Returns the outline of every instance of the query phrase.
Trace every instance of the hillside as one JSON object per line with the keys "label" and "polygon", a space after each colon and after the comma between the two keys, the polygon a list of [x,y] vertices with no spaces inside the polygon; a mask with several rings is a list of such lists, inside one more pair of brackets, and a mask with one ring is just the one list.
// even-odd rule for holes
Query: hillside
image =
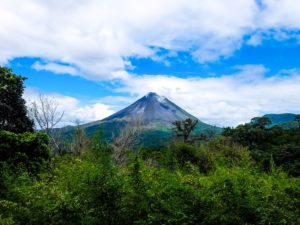
{"label": "hillside", "polygon": [[283,113],[281,114],[268,114],[264,115],[264,117],[268,117],[271,121],[272,124],[270,125],[273,126],[278,125],[283,127],[284,128],[289,128],[297,126],[295,120],[296,114],[288,113]]}

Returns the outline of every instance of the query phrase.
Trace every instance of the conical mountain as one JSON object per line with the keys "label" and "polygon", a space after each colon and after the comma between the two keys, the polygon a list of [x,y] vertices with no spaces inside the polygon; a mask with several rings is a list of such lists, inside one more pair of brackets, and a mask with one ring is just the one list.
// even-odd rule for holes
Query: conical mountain
{"label": "conical mountain", "polygon": [[[151,92],[127,107],[101,120],[85,124],[82,125],[87,135],[92,136],[100,127],[102,130],[102,137],[104,140],[111,141],[123,129],[131,129],[125,126],[135,126],[135,120],[142,129],[139,139],[139,144],[145,147],[163,145],[167,144],[174,134],[172,122],[189,118],[197,120],[197,118],[184,110],[166,98],[158,95],[155,93]],[[222,129],[199,121],[194,131],[196,134],[205,133],[212,129],[219,133]],[[68,127],[64,133],[71,139],[74,132],[74,127]]]}
{"label": "conical mountain", "polygon": [[128,121],[136,119],[140,120],[141,123],[146,125],[151,123],[155,123],[170,124],[174,121],[179,120],[183,120],[187,118],[191,118],[196,120],[196,117],[195,117],[184,110],[166,98],[158,95],[155,93],[151,92],[138,100],[129,106],[118,112],[102,120],[102,122],[113,121]]}

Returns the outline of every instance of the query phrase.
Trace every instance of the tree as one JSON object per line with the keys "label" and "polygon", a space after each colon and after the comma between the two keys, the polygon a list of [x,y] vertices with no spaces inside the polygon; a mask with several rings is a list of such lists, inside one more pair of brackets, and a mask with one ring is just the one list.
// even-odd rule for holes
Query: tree
{"label": "tree", "polygon": [[25,166],[28,172],[32,174],[37,174],[43,166],[50,158],[49,150],[48,145],[49,139],[47,135],[42,133],[34,133],[26,132],[19,134],[7,131],[0,131],[0,166],[2,162],[6,162],[12,169],[18,171],[20,167]]}
{"label": "tree", "polygon": [[17,133],[29,132],[33,132],[33,121],[28,118],[27,114],[27,110],[25,105],[25,101],[22,96],[24,89],[23,83],[26,78],[13,74],[11,69],[4,67],[0,67],[0,130],[5,130]]}
{"label": "tree", "polygon": [[44,95],[40,94],[37,102],[32,102],[29,111],[30,115],[33,119],[34,120],[37,127],[41,130],[48,134],[51,140],[51,144],[55,149],[59,151],[60,149],[58,143],[59,136],[57,132],[55,132],[55,128],[61,121],[64,115],[64,111],[59,111],[58,109],[59,103],[54,99],[56,98],[51,98]]}
{"label": "tree", "polygon": [[80,126],[79,121],[76,121],[77,124],[75,132],[74,139],[72,144],[72,148],[71,151],[72,151],[74,155],[78,156],[82,154],[88,147],[89,142],[84,130],[82,126]]}
{"label": "tree", "polygon": [[267,126],[272,124],[271,120],[267,117],[255,117],[253,118],[252,118],[250,123],[252,127],[257,128],[263,129],[267,127]]}
{"label": "tree", "polygon": [[297,122],[299,129],[300,127],[300,114],[297,114],[295,117],[295,121]]}
{"label": "tree", "polygon": [[118,165],[123,165],[125,161],[126,157],[126,153],[128,149],[133,148],[134,148],[138,141],[138,137],[140,136],[142,129],[141,122],[142,121],[138,118],[131,121],[124,126],[120,131],[117,136],[113,138],[113,142],[111,143],[112,151],[112,155],[115,161]]}
{"label": "tree", "polygon": [[190,118],[186,118],[188,119],[175,121],[172,124],[175,126],[176,132],[177,137],[183,137],[183,139],[185,143],[189,141],[189,138],[191,133],[195,128],[198,122],[198,120],[194,120]]}
{"label": "tree", "polygon": [[211,140],[217,136],[218,132],[217,126],[215,125],[211,126],[209,126],[205,131],[207,139],[210,140]]}

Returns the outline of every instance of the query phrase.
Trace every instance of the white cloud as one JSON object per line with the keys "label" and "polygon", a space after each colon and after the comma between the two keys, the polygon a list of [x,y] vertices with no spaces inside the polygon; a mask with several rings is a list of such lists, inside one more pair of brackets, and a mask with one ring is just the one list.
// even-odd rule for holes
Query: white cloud
{"label": "white cloud", "polygon": [[125,82],[123,87],[117,89],[117,91],[130,93],[131,95],[140,97],[151,91],[157,92],[159,94],[167,97],[178,105],[207,123],[225,126],[234,126],[244,122],[248,122],[251,118],[268,113],[282,113],[289,112],[300,113],[300,73],[296,70],[284,70],[273,76],[265,76],[267,69],[260,65],[246,65],[235,68],[241,70],[234,74],[219,77],[197,78],[180,78],[172,76],[158,75],[160,76],[147,75],[135,77]]}
{"label": "white cloud", "polygon": [[256,33],[252,35],[247,42],[247,44],[254,46],[258,46],[258,45],[262,44],[262,35],[258,33]]}
{"label": "white cloud", "polygon": [[[75,98],[68,96],[63,95],[56,93],[41,93],[45,96],[52,99],[53,98],[58,104],[58,112],[64,112],[64,116],[62,120],[58,126],[74,125],[78,121],[81,123],[85,123],[100,120],[114,113],[112,107],[106,104],[91,102],[93,103],[83,103],[79,100]],[[24,93],[24,97],[27,102],[27,104],[29,107],[31,102],[35,102],[39,103],[39,96],[40,92],[37,90],[31,88],[27,88]]]}
{"label": "white cloud", "polygon": [[[236,1],[228,0],[134,0],[94,0],[78,1],[74,0],[62,1],[55,0],[49,1],[36,1],[0,0],[0,63],[4,63],[11,59],[18,57],[40,57],[48,62],[43,68],[53,70],[62,70],[74,74],[74,69],[52,63],[57,62],[76,66],[76,74],[92,80],[105,80],[119,78],[123,79],[121,71],[133,67],[128,60],[129,57],[145,57],[158,60],[157,49],[165,49],[172,52],[180,51],[189,52],[198,62],[203,63],[217,60],[221,57],[229,57],[245,43],[243,36],[253,34],[258,30],[262,33],[274,30],[287,32],[291,29],[300,29],[300,2],[293,0],[262,0],[261,7],[253,0],[240,0]],[[258,40],[252,39],[251,44],[259,44]]]}
{"label": "white cloud", "polygon": [[32,68],[38,71],[42,70],[49,71],[60,74],[64,74],[77,75],[78,73],[75,68],[71,66],[63,65],[55,63],[46,63],[42,64],[41,62],[37,61],[32,65]]}
{"label": "white cloud", "polygon": [[107,105],[99,103],[94,103],[96,104],[87,105],[83,106],[75,107],[68,112],[69,121],[65,121],[68,122],[68,123],[73,121],[69,120],[75,118],[81,123],[85,123],[93,121],[100,120],[114,113],[114,112],[109,105]]}
{"label": "white cloud", "polygon": [[263,28],[270,29],[268,28],[279,29],[283,29],[281,28],[290,29],[295,29],[299,30],[300,26],[300,16],[299,12],[300,8],[300,2],[296,0],[262,0],[262,4],[264,9],[261,14],[259,19],[260,21],[259,26]]}
{"label": "white cloud", "polygon": [[[119,78],[123,79],[120,72],[132,67],[127,58],[132,57],[147,57],[157,61],[160,57],[156,54],[158,49],[165,49],[172,52],[181,51],[188,52],[200,63],[215,61],[223,57],[229,57],[245,43],[244,36],[252,36],[247,44],[260,45],[266,33],[277,40],[285,40],[296,35],[290,33],[300,29],[300,2],[296,0],[240,0],[236,1],[228,0],[112,0],[92,0],[78,1],[74,0],[60,1],[56,0],[48,1],[41,1],[29,0],[25,1],[11,0],[0,0],[0,63],[3,64],[16,57],[38,57],[47,60],[48,64],[43,65],[44,69],[60,70],[62,65],[53,64],[53,62],[60,62],[76,66],[76,74],[92,80],[105,80]],[[69,68],[64,71],[74,75],[74,68]],[[162,63],[168,62],[162,59]]]}
{"label": "white cloud", "polygon": [[121,106],[128,105],[132,103],[136,100],[134,97],[117,96],[107,96],[99,99],[95,100],[95,102],[100,102],[102,103],[111,105],[120,109],[122,109],[118,107],[121,105]]}

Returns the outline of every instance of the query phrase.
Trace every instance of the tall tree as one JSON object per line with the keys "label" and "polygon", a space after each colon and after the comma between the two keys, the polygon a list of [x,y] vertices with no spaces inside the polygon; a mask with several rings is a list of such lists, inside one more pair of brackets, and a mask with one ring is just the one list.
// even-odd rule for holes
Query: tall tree
{"label": "tall tree", "polygon": [[250,125],[255,128],[265,129],[268,126],[272,124],[271,120],[267,117],[255,117],[251,119]]}
{"label": "tall tree", "polygon": [[27,110],[25,104],[25,100],[21,97],[24,91],[24,87],[23,82],[26,78],[20,76],[13,73],[11,69],[4,67],[0,67],[0,130],[5,130],[17,133],[29,132],[33,131],[33,121],[28,118],[27,114]]}
{"label": "tall tree", "polygon": [[88,147],[89,143],[89,141],[86,135],[83,127],[81,126],[80,125],[79,121],[76,121],[77,125],[75,131],[74,138],[71,147],[71,151],[72,151],[74,155],[78,156],[82,154]]}
{"label": "tall tree", "polygon": [[297,114],[295,117],[295,121],[297,122],[299,129],[300,127],[300,114]]}
{"label": "tall tree", "polygon": [[142,123],[140,118],[136,118],[131,121],[127,124],[121,129],[116,137],[113,137],[113,142],[111,143],[112,151],[112,155],[117,165],[123,165],[126,159],[126,154],[129,148],[134,148],[139,141],[140,135],[142,131]]}
{"label": "tall tree", "polygon": [[36,124],[37,128],[44,131],[50,136],[53,131],[53,130],[61,121],[64,115],[64,111],[59,111],[59,104],[54,97],[48,97],[44,95],[40,94],[38,100],[31,103],[30,110],[29,110],[31,118],[32,117]]}
{"label": "tall tree", "polygon": [[60,136],[59,132],[55,132],[55,130],[56,126],[60,123],[64,115],[64,111],[60,111],[59,108],[59,104],[54,97],[48,97],[44,95],[40,94],[38,99],[36,102],[32,102],[31,105],[29,112],[37,127],[39,129],[45,132],[50,138],[50,142],[51,148],[60,151],[60,148],[58,143],[60,138]]}
{"label": "tall tree", "polygon": [[188,118],[184,120],[174,121],[172,124],[174,125],[176,130],[175,130],[177,137],[183,137],[184,142],[188,142],[191,133],[195,128],[198,122],[198,120],[194,120],[190,118]]}

